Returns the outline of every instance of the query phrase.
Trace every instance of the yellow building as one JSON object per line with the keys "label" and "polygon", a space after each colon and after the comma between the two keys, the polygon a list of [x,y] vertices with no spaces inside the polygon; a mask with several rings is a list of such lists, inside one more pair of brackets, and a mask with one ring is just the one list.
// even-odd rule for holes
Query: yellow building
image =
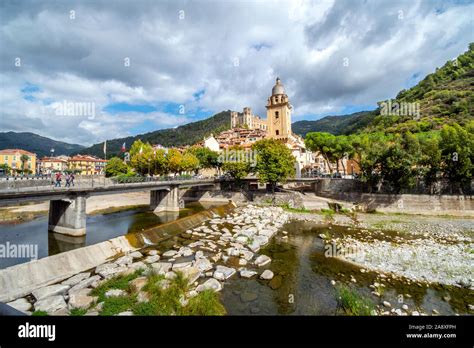
{"label": "yellow building", "polygon": [[39,173],[44,174],[50,174],[56,172],[64,172],[67,168],[68,170],[68,161],[65,159],[57,157],[44,157],[38,161],[38,169]]}
{"label": "yellow building", "polygon": [[0,165],[6,164],[12,170],[12,174],[27,170],[33,174],[37,173],[36,172],[36,154],[20,149],[5,149],[0,151]]}
{"label": "yellow building", "polygon": [[107,162],[106,160],[100,159],[93,156],[81,155],[77,155],[70,158],[68,162],[70,171],[71,170],[75,171],[82,175],[100,175],[104,174],[105,170],[105,166]]}

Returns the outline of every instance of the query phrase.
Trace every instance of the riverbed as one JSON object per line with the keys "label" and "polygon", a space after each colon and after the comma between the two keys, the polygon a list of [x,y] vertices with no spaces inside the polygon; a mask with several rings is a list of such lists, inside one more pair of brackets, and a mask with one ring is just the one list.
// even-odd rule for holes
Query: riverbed
{"label": "riverbed", "polygon": [[[249,206],[242,206],[233,211],[225,212],[193,228],[186,227],[154,246],[149,246],[133,257],[125,256],[98,267],[85,277],[96,278],[99,285],[115,274],[139,268],[161,270],[166,266],[165,276],[171,275],[180,269],[196,277],[187,296],[192,297],[202,288],[217,290],[228,315],[343,315],[350,314],[341,305],[338,291],[343,287],[372,304],[371,315],[457,315],[474,314],[474,290],[470,271],[474,225],[474,219],[447,217],[430,218],[409,216],[369,214],[333,214],[285,212],[281,208]],[[178,214],[168,218],[139,209],[88,216],[88,232],[84,245],[93,244],[120,235],[146,235],[146,229],[177,218],[191,215],[206,208],[198,204],[192,204]],[[407,250],[415,244],[419,253],[436,251],[436,243],[445,248],[441,258],[431,257],[430,273],[437,264],[443,271],[449,271],[445,264],[463,266],[443,278],[428,278],[421,262],[414,263],[419,268],[399,268],[400,263],[396,253],[388,253],[383,259],[384,246],[390,246],[394,250]],[[10,236],[18,239],[22,233],[26,235],[35,233],[30,223],[47,224],[39,218],[31,222],[15,225],[18,229]],[[41,241],[43,254],[65,251],[66,247],[59,250],[46,234]],[[451,247],[459,248],[458,260],[451,259],[448,253]],[[358,248],[371,257],[360,259],[355,258]],[[424,261],[429,255],[412,255],[416,260]],[[99,314],[97,308],[89,308],[90,315]]]}

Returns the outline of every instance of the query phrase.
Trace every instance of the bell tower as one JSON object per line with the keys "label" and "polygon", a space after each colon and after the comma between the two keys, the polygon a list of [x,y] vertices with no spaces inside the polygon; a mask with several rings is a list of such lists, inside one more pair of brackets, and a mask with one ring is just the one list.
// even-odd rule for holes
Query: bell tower
{"label": "bell tower", "polygon": [[272,89],[272,95],[268,98],[266,107],[267,111],[268,132],[266,137],[280,139],[288,139],[292,133],[291,128],[291,115],[292,107],[285,92],[284,87],[279,78],[277,76],[276,83]]}

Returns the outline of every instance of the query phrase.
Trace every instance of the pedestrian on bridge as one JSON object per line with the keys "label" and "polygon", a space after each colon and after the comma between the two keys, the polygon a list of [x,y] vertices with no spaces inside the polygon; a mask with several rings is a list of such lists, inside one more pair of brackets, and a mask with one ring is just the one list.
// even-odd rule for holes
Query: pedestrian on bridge
{"label": "pedestrian on bridge", "polygon": [[66,174],[66,182],[65,187],[70,187],[70,174]]}
{"label": "pedestrian on bridge", "polygon": [[75,178],[74,173],[71,173],[70,176],[70,186],[71,184],[74,188],[74,180]]}
{"label": "pedestrian on bridge", "polygon": [[61,177],[61,173],[59,172],[57,172],[55,176],[56,181],[55,186],[56,187],[61,187],[61,182],[62,178]]}

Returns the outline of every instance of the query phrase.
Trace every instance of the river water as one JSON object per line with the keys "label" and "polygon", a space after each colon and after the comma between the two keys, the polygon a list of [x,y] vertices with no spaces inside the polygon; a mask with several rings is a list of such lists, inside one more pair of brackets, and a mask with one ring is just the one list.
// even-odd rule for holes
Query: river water
{"label": "river water", "polygon": [[[401,308],[404,304],[408,305],[410,312],[414,310],[430,314],[433,309],[444,315],[464,314],[469,313],[468,305],[474,303],[474,292],[469,289],[440,285],[412,283],[408,284],[402,280],[389,278],[383,281],[385,289],[381,300],[373,295],[369,286],[376,281],[382,282],[376,272],[361,272],[361,268],[336,258],[325,257],[324,241],[317,236],[322,233],[341,234],[356,234],[357,229],[338,226],[328,226],[298,221],[293,221],[284,226],[284,230],[289,231],[288,238],[283,238],[279,235],[265,248],[259,252],[273,258],[269,268],[276,276],[269,282],[255,278],[250,280],[234,277],[227,281],[223,291],[223,301],[229,314],[238,315],[337,315],[344,314],[338,306],[336,288],[330,282],[335,281],[337,285],[343,284],[376,304],[386,301],[390,302],[393,308]],[[356,279],[356,283],[351,281],[351,276]]]}
{"label": "river water", "polygon": [[[6,223],[0,224],[0,245],[14,244],[19,245],[37,246],[37,258],[41,258],[74,249],[108,240],[115,237],[139,231],[184,217],[211,207],[208,205],[204,206],[196,202],[187,204],[180,212],[155,214],[146,207],[128,210],[87,216],[87,232],[86,236],[80,237],[72,237],[54,233],[48,232],[48,216],[41,216],[26,222],[12,224]],[[30,258],[18,258],[0,258],[0,269],[30,261]]]}
{"label": "river water", "polygon": [[[385,288],[381,299],[371,294],[370,284],[381,280],[376,272],[361,272],[361,268],[336,258],[328,258],[324,256],[324,244],[319,234],[348,234],[357,235],[358,229],[338,226],[319,225],[313,222],[291,221],[283,229],[289,232],[286,239],[280,233],[263,249],[258,253],[270,256],[272,261],[268,267],[276,276],[269,282],[257,278],[245,279],[235,276],[225,281],[224,288],[221,293],[222,301],[229,315],[334,315],[343,314],[338,306],[336,289],[332,282],[338,285],[344,284],[357,293],[371,299],[376,305],[388,300],[394,308],[400,308],[405,304],[412,310],[431,314],[433,309],[444,315],[464,314],[469,313],[468,305],[474,303],[474,292],[468,289],[450,286],[421,284],[413,282],[409,284],[399,279],[384,279]],[[196,203],[190,203],[178,213],[157,216],[145,208],[88,216],[87,221],[87,235],[82,238],[70,238],[47,231],[47,217],[43,216],[28,222],[1,226],[0,243],[38,244],[39,258],[107,240],[125,234],[132,236],[148,228],[191,215],[208,208]],[[164,251],[176,244],[185,245],[193,241],[176,234],[171,238],[158,244],[156,248]],[[0,259],[0,268],[28,261],[28,259]],[[351,281],[351,277],[357,281]]]}

